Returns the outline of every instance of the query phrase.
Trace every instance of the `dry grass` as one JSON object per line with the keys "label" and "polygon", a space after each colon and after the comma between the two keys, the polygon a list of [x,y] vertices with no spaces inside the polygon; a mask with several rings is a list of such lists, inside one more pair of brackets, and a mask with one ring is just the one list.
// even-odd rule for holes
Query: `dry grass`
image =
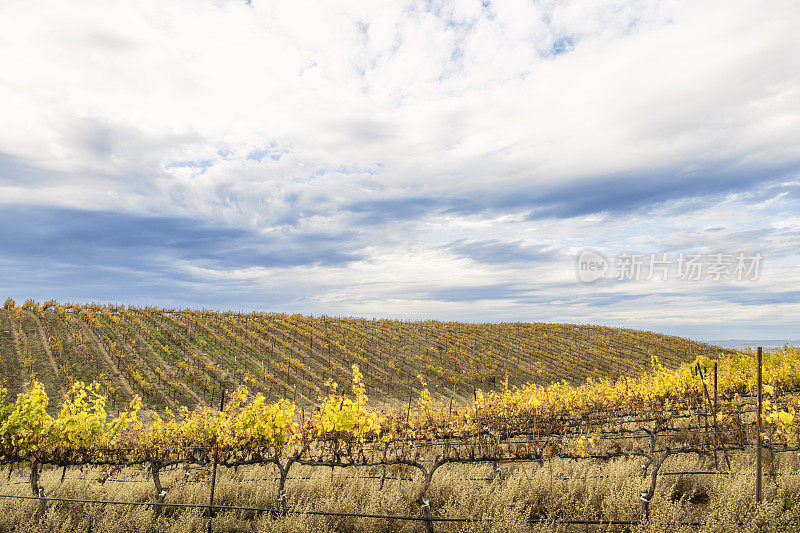
{"label": "dry grass", "polygon": [[[636,526],[578,526],[528,523],[528,519],[576,519],[637,520],[639,509],[638,493],[645,483],[640,474],[640,460],[627,460],[605,463],[553,460],[543,464],[502,465],[502,479],[495,477],[490,465],[445,465],[438,470],[428,493],[435,516],[490,519],[480,523],[436,523],[436,532],[577,531],[646,531],[650,532],[793,531],[800,529],[800,471],[797,457],[787,455],[767,463],[765,482],[765,504],[754,505],[753,454],[732,456],[734,475],[661,475],[652,503],[650,521]],[[294,508],[369,514],[420,516],[414,497],[420,483],[419,471],[398,467],[388,468],[384,489],[379,491],[380,479],[363,479],[368,475],[381,476],[381,467],[340,469],[293,467],[286,488]],[[157,520],[151,508],[70,503],[51,503],[43,520],[34,517],[38,502],[0,498],[0,531],[49,532],[205,532],[208,524],[203,510],[166,508]],[[414,532],[426,530],[422,522],[366,518],[293,515],[282,517],[248,511],[225,511],[214,519],[214,532]],[[99,483],[100,469],[70,470],[61,484],[61,469],[45,469],[41,480],[48,496],[58,497],[149,502],[155,499],[155,486],[143,470],[127,469],[115,474],[104,484]],[[275,467],[269,466],[219,470],[216,504],[274,508],[277,488]],[[169,490],[166,502],[208,504],[209,481],[185,482],[183,469],[162,473],[162,482]],[[714,460],[685,456],[668,458],[662,472],[710,470]],[[4,494],[31,494],[27,483],[4,484]],[[27,473],[16,467],[11,482],[26,481]],[[190,470],[191,478],[202,478],[201,470]],[[675,522],[701,522],[702,526],[680,525]],[[413,481],[392,478],[413,477]]]}

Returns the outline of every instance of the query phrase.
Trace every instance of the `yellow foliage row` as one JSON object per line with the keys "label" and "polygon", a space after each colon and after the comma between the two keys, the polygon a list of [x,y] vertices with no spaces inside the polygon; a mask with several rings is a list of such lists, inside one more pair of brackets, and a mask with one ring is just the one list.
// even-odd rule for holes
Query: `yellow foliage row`
{"label": "yellow foliage row", "polygon": [[[97,384],[74,383],[55,418],[47,414],[48,398],[41,383],[33,382],[30,392],[19,394],[14,402],[0,407],[0,460],[25,459],[43,461],[100,448],[122,448],[135,457],[175,458],[216,446],[229,457],[271,457],[286,454],[313,456],[319,454],[352,456],[367,445],[374,451],[399,443],[407,443],[442,438],[467,438],[487,432],[499,433],[569,418],[584,421],[597,417],[595,425],[572,426],[585,428],[583,438],[576,440],[576,449],[584,451],[597,443],[597,435],[585,436],[605,423],[603,417],[613,414],[656,413],[663,417],[692,409],[709,401],[713,360],[703,357],[672,371],[653,361],[651,372],[640,377],[616,380],[590,380],[577,387],[563,382],[546,387],[529,385],[487,394],[477,391],[473,406],[435,405],[421,375],[422,390],[415,406],[392,411],[369,409],[363,377],[357,365],[353,365],[350,395],[339,393],[336,382],[327,383],[331,392],[308,414],[286,399],[269,404],[262,394],[252,398],[244,386],[236,390],[221,413],[206,407],[161,417],[145,427],[136,415],[142,402],[138,397],[117,418],[109,419],[105,409],[106,399]],[[782,442],[797,442],[800,433],[795,415],[800,406],[800,398],[780,391],[799,388],[800,382],[800,350],[788,347],[764,357],[765,386],[764,419],[768,433]],[[753,353],[741,353],[718,360],[718,392],[723,398],[718,424],[732,423],[737,397],[755,391],[755,366]]]}

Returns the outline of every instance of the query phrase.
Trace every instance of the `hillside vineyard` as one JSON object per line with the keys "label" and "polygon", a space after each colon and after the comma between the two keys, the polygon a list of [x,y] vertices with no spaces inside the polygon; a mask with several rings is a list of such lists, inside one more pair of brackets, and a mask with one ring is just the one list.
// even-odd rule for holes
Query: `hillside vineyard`
{"label": "hillside vineyard", "polygon": [[634,330],[578,325],[531,323],[474,324],[431,321],[415,322],[303,316],[274,313],[242,313],[108,306],[26,302],[21,308],[9,299],[0,314],[0,363],[9,394],[17,394],[33,374],[43,383],[50,397],[61,397],[72,381],[98,381],[112,402],[125,404],[139,394],[147,407],[159,411],[180,406],[213,405],[221,390],[232,391],[242,384],[271,400],[288,397],[300,404],[314,404],[325,391],[325,382],[348,383],[353,363],[359,365],[374,402],[406,401],[423,379],[435,396],[473,399],[474,391],[498,389],[507,376],[510,386],[532,383],[543,384],[564,380],[574,384],[586,378],[614,378],[647,370],[654,356],[669,369],[702,355],[715,356],[726,350],[675,337]]}
{"label": "hillside vineyard", "polygon": [[[507,469],[533,462],[542,470],[571,461],[641,463],[643,489],[625,496],[639,501],[639,520],[648,521],[662,465],[671,457],[695,455],[718,473],[729,475],[738,458],[764,445],[769,471],[777,471],[776,455],[800,450],[800,426],[795,416],[800,405],[800,350],[788,346],[769,354],[725,351],[679,339],[626,330],[538,324],[463,325],[144,309],[27,303],[19,308],[9,299],[2,313],[4,387],[0,387],[0,465],[26,469],[30,495],[5,493],[4,497],[38,500],[34,521],[46,515],[50,491],[58,492],[69,468],[102,467],[116,473],[136,467],[148,469],[158,500],[153,505],[153,521],[160,520],[163,505],[199,507],[184,500],[196,493],[186,486],[190,469],[212,469],[212,495],[217,465],[228,468],[273,466],[278,471],[264,510],[280,520],[292,513],[341,514],[339,510],[309,509],[297,486],[286,492],[291,468],[366,469],[384,485],[388,468],[400,470],[416,484],[402,494],[420,513],[403,519],[423,521],[428,532],[447,510],[439,488],[431,489],[433,479],[447,479],[447,467],[492,464],[496,479],[502,481],[501,462]],[[616,350],[616,360],[646,371],[613,379],[597,376],[616,361],[612,355],[602,367],[595,337]],[[531,505],[503,517],[503,522],[524,523],[564,518],[563,510],[536,511]],[[593,511],[590,516],[634,521],[636,507],[627,499],[611,509]],[[169,503],[159,473],[180,464],[187,468],[182,485],[172,483]],[[59,487],[39,483],[42,475],[55,468],[61,471]],[[532,383],[559,374],[581,382]],[[674,358],[669,369],[655,355],[645,358],[653,351]],[[455,401],[455,388],[472,392],[466,402]],[[145,504],[91,499],[91,503],[115,505]],[[373,390],[369,390],[362,366],[369,369]],[[387,406],[372,395],[382,390]],[[208,406],[218,392],[219,408]],[[671,509],[661,498],[659,513]]]}
{"label": "hillside vineyard", "polygon": [[301,405],[313,405],[326,391],[326,382],[349,383],[352,364],[359,364],[373,403],[406,402],[424,380],[435,397],[472,400],[476,390],[498,390],[507,378],[511,387],[529,383],[544,384],[564,380],[573,384],[590,377],[596,379],[636,374],[649,368],[654,356],[669,369],[698,356],[717,356],[727,351],[681,338],[634,330],[580,325],[532,323],[473,324],[431,321],[416,322],[303,316],[274,313],[240,313],[92,305],[26,302],[20,307],[9,299],[0,313],[0,367],[10,396],[20,393],[33,374],[44,384],[49,397],[60,398],[74,380],[97,381],[113,404],[127,404],[136,394],[142,397],[145,406],[157,411],[182,406],[214,405],[222,389],[232,391],[242,384],[271,400],[288,397]]}

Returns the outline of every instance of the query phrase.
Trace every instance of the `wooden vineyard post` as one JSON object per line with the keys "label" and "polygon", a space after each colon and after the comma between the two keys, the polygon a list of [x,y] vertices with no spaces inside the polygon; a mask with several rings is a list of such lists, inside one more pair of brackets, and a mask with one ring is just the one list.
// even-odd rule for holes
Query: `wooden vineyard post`
{"label": "wooden vineyard post", "polygon": [[762,347],[757,347],[757,417],[756,421],[757,429],[756,458],[756,502],[759,503],[762,501],[762,415]]}
{"label": "wooden vineyard post", "polygon": [[[697,371],[701,379],[704,393],[708,406],[712,413],[712,428],[714,431],[713,439],[714,449],[714,458],[715,468],[718,468],[717,445],[717,423],[716,419],[717,397],[717,385],[716,381],[717,377],[717,364],[715,361],[714,366],[714,397],[713,404],[708,391],[708,388],[705,380],[706,374],[698,363],[697,367]],[[708,439],[708,409],[706,409],[704,403],[704,414],[706,439]]]}
{"label": "wooden vineyard post", "polygon": [[[446,450],[444,454],[445,458],[450,458],[450,438],[451,440],[452,429],[450,429],[447,434],[447,438],[444,450]],[[455,392],[456,386],[454,383],[449,406],[448,420],[452,420],[452,410]]]}
{"label": "wooden vineyard post", "polygon": [[[214,514],[213,506],[214,504],[214,498],[216,479],[218,456],[218,443],[215,437],[214,448],[214,458],[213,462],[209,504],[209,510],[208,533],[212,533],[212,525]],[[220,412],[224,410],[225,391],[220,385]]]}

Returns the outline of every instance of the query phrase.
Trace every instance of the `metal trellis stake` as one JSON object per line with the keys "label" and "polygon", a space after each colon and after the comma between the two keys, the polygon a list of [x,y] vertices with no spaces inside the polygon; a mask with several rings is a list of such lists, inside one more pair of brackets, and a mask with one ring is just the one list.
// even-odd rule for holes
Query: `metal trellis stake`
{"label": "metal trellis stake", "polygon": [[756,502],[759,503],[762,501],[762,415],[762,347],[758,347],[757,350],[757,431],[756,457]]}
{"label": "metal trellis stake", "polygon": [[717,363],[715,360],[714,364],[713,383],[714,388],[713,411],[714,435],[714,442],[715,448],[718,447],[718,427],[717,422],[718,400],[718,370]]}
{"label": "metal trellis stake", "polygon": [[[214,514],[213,505],[214,507],[214,498],[216,478],[218,458],[218,443],[215,437],[214,448],[214,456],[212,472],[211,486],[210,491],[209,510],[208,533],[212,533],[212,525]],[[220,386],[220,412],[224,410],[225,390]]]}

